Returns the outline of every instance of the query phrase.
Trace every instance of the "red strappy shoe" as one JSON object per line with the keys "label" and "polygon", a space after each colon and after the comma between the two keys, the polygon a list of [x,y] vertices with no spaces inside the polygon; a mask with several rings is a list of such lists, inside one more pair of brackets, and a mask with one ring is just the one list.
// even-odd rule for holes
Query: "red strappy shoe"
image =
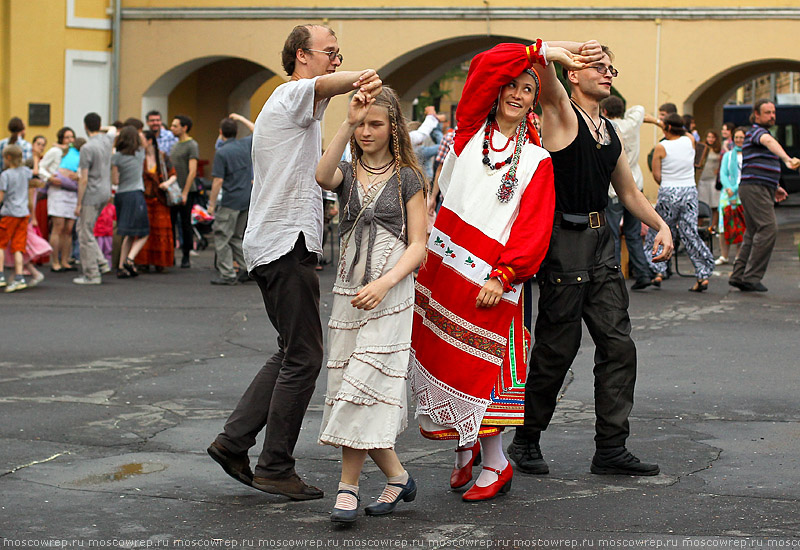
{"label": "red strappy shoe", "polygon": [[495,469],[485,466],[482,468],[493,472],[498,476],[498,480],[486,487],[481,487],[474,485],[462,495],[462,500],[466,502],[475,502],[493,499],[500,494],[504,494],[510,491],[513,475],[513,470],[510,462],[504,470]]}
{"label": "red strappy shoe", "polygon": [[472,468],[479,465],[481,461],[480,452],[480,442],[478,440],[470,449],[456,449],[456,452],[470,450],[472,454],[470,461],[464,466],[460,468],[454,468],[450,477],[450,485],[452,489],[456,489],[466,486],[472,479]]}

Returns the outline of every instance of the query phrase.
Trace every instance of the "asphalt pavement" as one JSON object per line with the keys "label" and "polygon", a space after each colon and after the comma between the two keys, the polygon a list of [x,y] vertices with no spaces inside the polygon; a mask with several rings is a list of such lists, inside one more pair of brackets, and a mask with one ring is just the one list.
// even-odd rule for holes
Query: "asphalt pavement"
{"label": "asphalt pavement", "polygon": [[[800,261],[800,206],[779,207],[781,232],[765,281],[768,293],[743,293],[726,285],[730,266],[719,267],[706,294],[688,293],[693,279],[673,276],[659,288],[630,293],[630,310],[640,363],[628,447],[644,460],[659,462],[662,474],[647,478],[591,475],[589,466],[593,451],[593,345],[587,333],[550,428],[542,435],[542,450],[552,472],[546,476],[515,475],[511,493],[490,502],[466,505],[448,485],[454,446],[422,439],[410,411],[409,427],[397,441],[398,454],[419,485],[418,498],[387,517],[362,517],[350,528],[335,527],[328,521],[340,472],[339,450],[317,444],[325,382],[323,369],[297,445],[298,471],[311,483],[327,491],[323,500],[293,502],[248,488],[227,477],[205,452],[254,374],[276,347],[276,334],[268,322],[256,283],[227,287],[211,286],[213,252],[201,251],[192,268],[122,280],[107,277],[100,287],[80,287],[69,282],[73,274],[49,274],[40,287],[0,296],[0,531],[3,547],[151,547],[300,548],[313,547],[394,548],[713,547],[800,547]],[[379,496],[384,480],[377,468],[368,460],[361,483],[362,506]],[[323,324],[331,307],[332,267],[321,272]],[[261,441],[249,454],[254,463]],[[684,255],[681,272],[690,265]]]}

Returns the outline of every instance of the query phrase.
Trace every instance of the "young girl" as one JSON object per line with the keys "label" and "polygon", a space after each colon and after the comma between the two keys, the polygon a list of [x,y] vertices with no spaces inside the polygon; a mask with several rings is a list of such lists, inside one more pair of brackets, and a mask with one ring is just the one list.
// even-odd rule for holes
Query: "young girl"
{"label": "young girl", "polygon": [[[396,437],[407,426],[406,381],[409,359],[414,298],[413,272],[425,257],[426,217],[423,177],[414,155],[396,93],[385,86],[377,98],[358,92],[351,101],[347,117],[320,161],[316,174],[319,185],[340,195],[340,255],[329,327],[328,385],[319,442],[342,447],[342,473],[336,503],[330,518],[334,522],[350,523],[356,520],[359,476],[368,453],[387,478],[387,484],[377,502],[365,507],[368,515],[390,514],[400,500],[411,501],[416,497],[416,484],[400,463],[394,449]],[[349,140],[351,144],[352,163],[338,162]]]}

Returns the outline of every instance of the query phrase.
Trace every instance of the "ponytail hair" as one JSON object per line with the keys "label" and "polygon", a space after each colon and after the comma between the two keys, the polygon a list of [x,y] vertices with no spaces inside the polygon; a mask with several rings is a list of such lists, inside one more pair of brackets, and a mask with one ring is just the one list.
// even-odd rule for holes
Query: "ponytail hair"
{"label": "ponytail hair", "polygon": [[8,129],[11,134],[8,141],[9,145],[17,143],[20,133],[25,130],[25,126],[23,121],[18,117],[14,117],[10,119],[8,125]]}
{"label": "ponytail hair", "polygon": [[685,135],[686,131],[686,127],[684,125],[684,120],[681,116],[676,113],[673,113],[664,118],[664,130],[672,135],[681,136]]}

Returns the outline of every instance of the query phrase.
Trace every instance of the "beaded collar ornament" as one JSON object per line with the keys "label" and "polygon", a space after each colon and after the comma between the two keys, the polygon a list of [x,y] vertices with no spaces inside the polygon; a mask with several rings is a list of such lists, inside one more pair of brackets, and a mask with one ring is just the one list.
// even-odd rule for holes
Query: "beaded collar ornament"
{"label": "beaded collar ornament", "polygon": [[[515,136],[508,139],[506,145],[501,149],[495,149],[492,143],[492,137],[494,132],[495,120],[490,116],[487,120],[484,132],[483,148],[482,149],[483,157],[482,161],[490,175],[505,166],[510,165],[508,172],[501,177],[501,184],[496,193],[499,201],[505,203],[510,201],[518,184],[516,173],[522,149],[527,142],[526,125],[525,119],[522,120],[517,128]],[[489,150],[500,152],[504,151],[513,139],[515,140],[514,151],[508,158],[501,162],[492,163],[489,157]]]}

